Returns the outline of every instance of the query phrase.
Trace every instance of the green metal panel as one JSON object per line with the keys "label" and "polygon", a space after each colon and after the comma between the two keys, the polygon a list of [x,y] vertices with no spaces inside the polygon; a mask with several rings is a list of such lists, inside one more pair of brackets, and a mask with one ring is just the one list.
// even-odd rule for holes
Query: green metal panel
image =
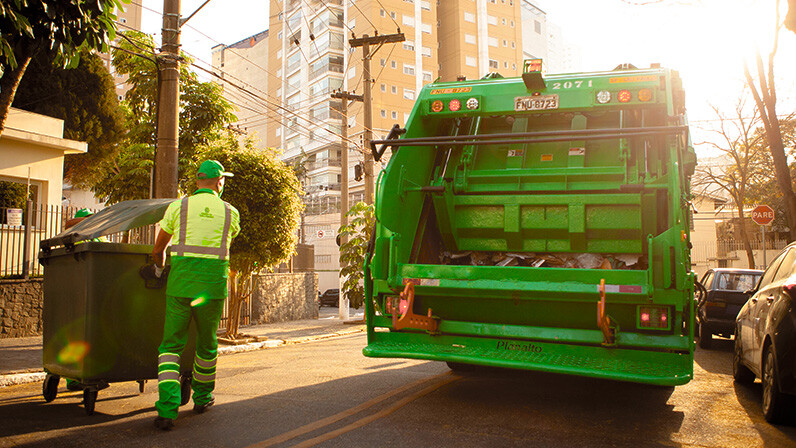
{"label": "green metal panel", "polygon": [[[366,267],[368,356],[398,356],[544,370],[659,384],[682,384],[692,377],[693,292],[688,245],[689,178],[696,160],[688,138],[666,129],[686,125],[681,84],[677,73],[666,68],[546,76],[544,89],[528,89],[520,78],[499,78],[428,85],[421,91],[403,136],[381,175],[376,202],[376,234]],[[489,256],[508,253],[536,254],[624,256],[639,260],[628,269],[576,269],[545,267],[444,265],[443,259],[451,254]],[[408,329],[395,331],[386,298],[395,298],[408,280],[416,284],[413,313],[433,316],[439,323],[437,330],[428,334]],[[671,327],[664,330],[640,329],[638,314],[641,305],[665,305]],[[604,346],[597,320],[598,284],[606,283],[605,307],[617,333],[610,346]],[[507,356],[494,351],[507,338],[522,346],[541,344],[555,356]],[[556,110],[520,110],[541,97],[558,99]],[[477,348],[467,353],[449,350],[454,336]],[[596,100],[600,91],[608,92],[608,102]],[[450,110],[451,99],[462,104],[459,110]]]}

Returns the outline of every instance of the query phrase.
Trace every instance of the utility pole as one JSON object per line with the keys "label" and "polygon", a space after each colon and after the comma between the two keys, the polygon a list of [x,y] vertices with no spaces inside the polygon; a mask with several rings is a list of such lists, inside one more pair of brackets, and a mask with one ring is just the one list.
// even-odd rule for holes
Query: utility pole
{"label": "utility pole", "polygon": [[[363,47],[363,66],[364,88],[363,100],[364,110],[364,130],[363,137],[364,159],[365,203],[370,204],[374,204],[374,162],[372,153],[370,147],[370,142],[372,139],[372,112],[371,87],[372,81],[370,71],[370,61],[373,55],[386,43],[395,43],[405,41],[405,35],[398,30],[396,34],[369,36],[366,34],[359,38],[355,37],[349,40],[350,47],[354,48],[359,47]],[[376,45],[372,52],[370,50],[370,45]]]}
{"label": "utility pole", "polygon": [[157,149],[155,159],[155,173],[154,198],[177,198],[178,162],[179,102],[179,58],[180,36],[180,9],[181,0],[164,0],[162,32],[162,45],[159,57],[160,73],[160,83],[158,107],[158,124]]}
{"label": "utility pole", "polygon": [[[363,101],[363,96],[354,94],[344,91],[332,92],[331,98],[342,99],[341,113],[342,117],[341,136],[341,196],[340,227],[347,225],[347,218],[346,214],[349,209],[349,184],[348,169],[349,165],[348,148],[348,136],[347,132],[348,126],[348,101]],[[340,278],[339,312],[341,320],[345,320],[349,318],[349,305],[348,300],[344,298],[342,284],[344,279]],[[347,242],[347,237],[340,237],[340,244],[341,246]]]}

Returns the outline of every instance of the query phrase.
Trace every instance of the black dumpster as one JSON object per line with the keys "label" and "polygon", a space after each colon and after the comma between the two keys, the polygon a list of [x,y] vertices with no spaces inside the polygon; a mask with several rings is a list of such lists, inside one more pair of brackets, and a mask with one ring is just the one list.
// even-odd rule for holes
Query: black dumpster
{"label": "black dumpster", "polygon": [[[142,392],[145,379],[157,379],[158,347],[162,338],[166,303],[165,284],[147,283],[139,274],[140,267],[146,264],[153,245],[90,241],[111,230],[119,231],[120,214],[129,213],[131,209],[120,203],[95,215],[53,239],[41,242],[39,260],[44,267],[43,346],[43,365],[47,374],[43,387],[44,399],[49,402],[55,398],[60,377],[76,380],[83,390],[86,412],[92,415],[98,391],[113,382],[138,381]],[[190,397],[190,383],[195,347],[195,331],[192,330],[180,366],[184,405]],[[134,225],[140,226],[159,221],[169,201],[153,200],[153,204],[147,209],[148,219],[141,221],[141,203],[137,208]],[[101,230],[103,221],[113,221]]]}

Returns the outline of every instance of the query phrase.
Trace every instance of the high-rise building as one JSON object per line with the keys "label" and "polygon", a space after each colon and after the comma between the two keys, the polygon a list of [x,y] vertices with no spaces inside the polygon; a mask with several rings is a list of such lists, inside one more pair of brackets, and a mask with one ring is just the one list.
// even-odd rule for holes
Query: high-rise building
{"label": "high-rise building", "polygon": [[[349,46],[351,36],[403,33],[404,42],[370,46],[373,139],[384,138],[395,123],[404,126],[422,86],[437,80],[452,81],[462,76],[475,80],[491,72],[498,72],[504,76],[518,76],[522,69],[523,51],[537,57],[547,55],[545,13],[537,8],[537,22],[531,21],[529,32],[523,12],[535,8],[528,0],[271,0],[269,30],[231,45],[213,47],[213,65],[218,75],[238,86],[225,85],[225,96],[240,108],[238,126],[246,131],[257,130],[258,145],[282,148],[285,160],[297,167],[306,191],[301,241],[315,246],[315,263],[321,290],[338,287],[339,253],[335,240],[340,222],[341,180],[343,168],[349,171],[349,205],[363,198],[364,182],[355,180],[355,167],[364,161],[362,138],[364,132],[363,105],[359,102],[344,103],[330,95],[337,89],[360,95],[363,91],[363,49]],[[341,167],[342,150],[348,150],[349,167]],[[253,91],[256,95],[241,94],[241,86]],[[380,168],[378,162],[373,172],[377,175]]]}
{"label": "high-rise building", "polygon": [[[242,131],[247,133],[261,146],[267,146],[265,137],[268,131],[268,123],[274,118],[268,112],[267,103],[257,98],[267,95],[269,83],[277,81],[267,68],[269,60],[269,29],[229,45],[218,45],[213,47],[211,52],[212,66],[217,76],[216,79],[223,88],[225,97],[237,107],[235,114],[238,120],[235,124]],[[241,90],[246,88],[250,93]]]}
{"label": "high-rise building", "polygon": [[[138,3],[124,3],[122,9],[116,11],[116,24],[118,33],[132,30],[140,31],[142,23],[142,5]],[[130,86],[126,83],[127,77],[116,73],[111,63],[111,55],[108,53],[99,53],[109,71],[113,77],[116,89],[116,93],[119,100],[123,99]]]}

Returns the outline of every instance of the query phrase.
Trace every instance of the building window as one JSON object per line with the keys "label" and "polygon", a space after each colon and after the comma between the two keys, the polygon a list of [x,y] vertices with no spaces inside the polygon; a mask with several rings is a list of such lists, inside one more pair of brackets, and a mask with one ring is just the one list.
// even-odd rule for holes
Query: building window
{"label": "building window", "polygon": [[432,30],[431,25],[427,24],[421,23],[421,31],[422,33],[431,34],[432,32]]}
{"label": "building window", "polygon": [[537,21],[539,20],[534,20],[534,29],[537,34],[541,34],[541,22]]}
{"label": "building window", "polygon": [[403,25],[414,27],[415,25],[415,20],[413,16],[405,15],[403,15],[402,18]]}
{"label": "building window", "polygon": [[492,68],[497,69],[499,66],[498,61],[489,59],[489,67]]}
{"label": "building window", "polygon": [[382,58],[381,60],[380,58],[380,64],[383,68],[385,66],[386,62],[386,60]]}
{"label": "building window", "polygon": [[510,26],[513,28],[515,25],[514,20],[511,20],[510,22]]}
{"label": "building window", "polygon": [[282,131],[282,127],[280,126],[278,127],[277,127],[275,131],[276,137],[281,137]]}
{"label": "building window", "polygon": [[421,1],[421,9],[429,11],[431,10],[431,6],[429,1]]}
{"label": "building window", "polygon": [[414,100],[415,98],[415,91],[410,89],[404,89],[403,92],[403,97],[406,99],[410,100]]}
{"label": "building window", "polygon": [[498,47],[498,39],[494,37],[489,37],[488,40],[488,45],[494,47]]}
{"label": "building window", "polygon": [[386,17],[386,13],[385,10],[381,9],[380,12],[380,16],[382,17]]}
{"label": "building window", "polygon": [[508,41],[505,39],[503,39],[502,42],[503,47],[507,47],[508,45]]}
{"label": "building window", "polygon": [[350,28],[354,28],[356,27],[356,23],[355,18],[351,18],[351,20],[349,22],[349,26]]}
{"label": "building window", "polygon": [[403,64],[403,73],[409,75],[414,75],[415,73],[415,69],[413,65],[407,64]]}
{"label": "building window", "polygon": [[393,119],[397,119],[397,113],[396,111],[392,111],[391,114],[391,118]]}
{"label": "building window", "polygon": [[475,57],[471,56],[466,56],[465,59],[465,64],[468,66],[476,67],[477,65],[477,60]]}
{"label": "building window", "polygon": [[391,68],[395,69],[396,67],[397,69],[397,62],[393,60],[391,61],[390,62]]}
{"label": "building window", "polygon": [[466,22],[475,23],[475,15],[472,13],[465,12],[464,15],[464,19]]}
{"label": "building window", "polygon": [[422,47],[422,56],[424,57],[428,57],[428,58],[432,57],[432,52],[431,48],[427,47]]}
{"label": "building window", "polygon": [[382,118],[386,118],[387,116],[386,110],[382,109],[380,112]]}
{"label": "building window", "polygon": [[507,23],[506,19],[505,18],[501,18],[501,24],[505,26]]}
{"label": "building window", "polygon": [[410,40],[405,40],[403,43],[403,48],[410,51],[414,51],[414,42]]}
{"label": "building window", "polygon": [[382,83],[381,86],[381,90],[382,92],[386,92],[386,84]]}
{"label": "building window", "polygon": [[427,71],[424,71],[422,74],[422,78],[423,82],[431,82],[432,80],[432,73]]}
{"label": "building window", "polygon": [[277,59],[281,59],[282,57],[282,50],[280,49],[278,50],[276,55]]}
{"label": "building window", "polygon": [[391,14],[390,15],[392,19],[396,19],[397,18],[397,14],[393,11],[389,13]]}
{"label": "building window", "polygon": [[280,42],[282,39],[283,35],[284,34],[280,31],[277,36],[277,38]]}
{"label": "building window", "polygon": [[504,68],[506,68],[507,70],[508,66],[508,62],[506,61],[504,61]]}
{"label": "building window", "polygon": [[489,25],[497,25],[497,18],[496,16],[488,15],[487,17],[487,21]]}
{"label": "building window", "polygon": [[513,40],[511,43],[511,48],[514,49],[515,47],[515,43]]}
{"label": "building window", "polygon": [[476,44],[476,36],[474,35],[469,34],[465,34],[464,41],[468,44]]}
{"label": "building window", "polygon": [[393,94],[397,94],[397,86],[393,85],[391,87],[391,93]]}

